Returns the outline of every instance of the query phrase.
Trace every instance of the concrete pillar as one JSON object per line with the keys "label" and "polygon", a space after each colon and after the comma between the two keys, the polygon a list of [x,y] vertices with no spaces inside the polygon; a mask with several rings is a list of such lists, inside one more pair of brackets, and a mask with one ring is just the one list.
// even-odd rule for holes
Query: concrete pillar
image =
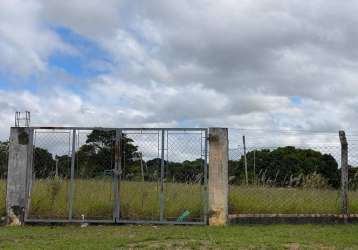
{"label": "concrete pillar", "polygon": [[27,206],[27,194],[31,180],[32,139],[32,129],[28,128],[11,128],[10,134],[9,155],[8,163],[7,186],[6,206],[7,212],[7,223],[11,225],[22,225],[24,218],[25,210]]}
{"label": "concrete pillar", "polygon": [[345,221],[347,220],[348,212],[348,182],[349,184],[348,171],[348,144],[345,132],[343,131],[339,131],[339,136],[341,144],[341,212],[345,219]]}
{"label": "concrete pillar", "polygon": [[209,213],[209,225],[223,225],[227,224],[228,216],[228,128],[209,128],[209,176],[208,185],[209,201],[208,205]]}

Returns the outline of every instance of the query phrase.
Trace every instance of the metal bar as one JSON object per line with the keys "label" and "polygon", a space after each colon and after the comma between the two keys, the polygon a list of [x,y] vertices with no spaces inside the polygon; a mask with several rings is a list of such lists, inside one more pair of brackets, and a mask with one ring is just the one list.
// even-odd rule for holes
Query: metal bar
{"label": "metal bar", "polygon": [[39,126],[33,126],[30,128],[37,129],[56,130],[93,130],[112,131],[118,129],[125,130],[134,131],[132,130],[143,131],[155,131],[159,130],[174,131],[187,131],[191,132],[196,131],[202,131],[206,129],[207,128],[119,128],[91,127],[55,127],[49,127],[43,126],[45,127]]}
{"label": "metal bar", "polygon": [[152,221],[140,220],[136,221],[130,220],[122,220],[121,222],[120,220],[120,224],[155,224],[172,225],[206,225],[202,222],[186,222],[168,221]]}
{"label": "metal bar", "polygon": [[116,131],[115,152],[115,169],[113,175],[114,180],[113,184],[114,192],[114,207],[113,216],[114,222],[118,222],[120,219],[120,182],[121,162],[122,149],[121,145],[122,137],[122,131],[118,129]]}
{"label": "metal bar", "polygon": [[[168,225],[206,225],[202,222],[193,222],[191,221],[185,222],[169,221],[139,220],[122,220],[116,223],[117,224],[147,224]],[[43,219],[29,219],[25,222],[30,223],[87,223],[106,224],[113,224],[113,220],[69,220]]]}
{"label": "metal bar", "polygon": [[26,179],[25,193],[26,195],[26,204],[24,216],[24,222],[28,217],[31,204],[31,192],[32,188],[33,162],[33,151],[34,147],[33,143],[34,137],[34,129],[30,128],[28,130],[29,134],[28,151],[27,160]]}
{"label": "metal bar", "polygon": [[113,225],[113,220],[81,220],[75,219],[77,220],[61,219],[29,219],[25,221],[31,223],[112,223]]}
{"label": "metal bar", "polygon": [[244,156],[245,171],[245,175],[246,185],[248,185],[248,176],[247,161],[246,148],[246,144],[245,135],[243,136],[243,140]]}
{"label": "metal bar", "polygon": [[207,162],[208,154],[208,140],[209,140],[208,136],[208,132],[206,129],[205,132],[204,137],[205,135],[204,146],[204,224],[207,224],[208,222],[208,166]]}
{"label": "metal bar", "polygon": [[61,131],[63,130],[59,131],[47,130],[41,131],[42,130],[38,131],[37,130],[37,134],[50,134],[48,133],[53,134],[69,134],[72,132],[70,131]]}
{"label": "metal bar", "polygon": [[69,208],[69,216],[68,214],[69,220],[72,220],[73,214],[73,204],[74,188],[74,182],[75,168],[76,150],[76,131],[74,128],[72,135],[72,147],[71,166],[70,183],[69,196],[68,194]]}
{"label": "metal bar", "polygon": [[253,164],[253,184],[256,184],[256,148],[254,149]]}
{"label": "metal bar", "polygon": [[165,157],[164,149],[165,143],[165,131],[166,130],[162,129],[161,142],[161,168],[160,187],[160,221],[164,221],[164,177]]}

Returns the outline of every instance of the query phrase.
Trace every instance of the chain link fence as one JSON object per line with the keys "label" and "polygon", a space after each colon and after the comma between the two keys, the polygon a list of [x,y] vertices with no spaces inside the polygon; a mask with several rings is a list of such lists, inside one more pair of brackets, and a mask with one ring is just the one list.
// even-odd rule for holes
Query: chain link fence
{"label": "chain link fence", "polygon": [[68,218],[69,208],[68,198],[70,190],[70,171],[72,147],[72,139],[73,135],[71,130],[34,130],[33,139],[33,150],[32,167],[32,178],[29,192],[30,194],[30,200],[27,215],[29,219],[46,219],[50,218],[59,219],[64,219]]}
{"label": "chain link fence", "polygon": [[[200,222],[206,221],[207,146],[207,129],[110,129],[60,128],[58,129],[34,129],[33,144],[32,176],[27,219],[66,220],[92,220],[113,222],[118,214],[123,222],[137,221]],[[295,131],[277,131],[229,129],[229,210],[230,214],[339,214],[341,207],[341,148],[338,133]],[[348,157],[349,169],[348,213],[358,215],[358,134],[347,133],[349,152]],[[8,142],[0,143],[0,214],[5,216],[6,178],[8,155]]]}
{"label": "chain link fence", "polygon": [[205,223],[206,219],[207,151],[207,129],[88,129],[84,128],[64,129],[52,129],[34,128],[33,140],[32,175],[29,191],[29,203],[25,220],[34,222],[43,220],[52,221],[138,222],[193,223]]}
{"label": "chain link fence", "polygon": [[[9,143],[7,142],[1,142],[0,140],[0,217],[1,217],[5,216],[6,212],[5,213],[6,197],[6,181],[7,175],[8,161]],[[1,220],[0,218],[0,222],[1,224]]]}
{"label": "chain link fence", "polygon": [[349,165],[348,176],[349,180],[348,185],[348,212],[354,214],[358,214],[358,134],[350,133],[347,134],[348,146],[348,167]]}
{"label": "chain link fence", "polygon": [[[341,201],[340,190],[341,185],[340,168],[341,148],[338,133],[319,133],[296,131],[278,131],[244,130],[230,129],[229,174],[230,186],[229,197],[229,209],[231,214],[339,214]],[[350,191],[352,209],[355,205],[355,192]],[[352,146],[352,156],[354,151]]]}

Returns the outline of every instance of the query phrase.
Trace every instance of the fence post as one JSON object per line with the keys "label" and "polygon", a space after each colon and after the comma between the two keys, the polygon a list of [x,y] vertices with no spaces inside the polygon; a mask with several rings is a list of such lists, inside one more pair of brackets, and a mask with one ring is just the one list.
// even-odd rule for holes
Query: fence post
{"label": "fence post", "polygon": [[243,138],[243,142],[244,156],[245,173],[245,177],[246,185],[248,185],[248,169],[247,160],[246,145],[246,138],[244,134]]}
{"label": "fence post", "polygon": [[228,216],[228,128],[209,128],[209,179],[208,183],[209,201],[208,205],[209,211],[209,225],[223,225],[227,224]]}
{"label": "fence post", "polygon": [[12,127],[10,131],[9,157],[8,162],[7,189],[6,201],[7,223],[11,225],[22,225],[24,221],[24,218],[27,207],[28,191],[32,175],[30,170],[31,166],[32,152],[32,128],[16,127]]}
{"label": "fence post", "polygon": [[348,214],[348,144],[345,133],[344,131],[339,131],[339,135],[341,146],[341,212],[344,217],[346,222]]}

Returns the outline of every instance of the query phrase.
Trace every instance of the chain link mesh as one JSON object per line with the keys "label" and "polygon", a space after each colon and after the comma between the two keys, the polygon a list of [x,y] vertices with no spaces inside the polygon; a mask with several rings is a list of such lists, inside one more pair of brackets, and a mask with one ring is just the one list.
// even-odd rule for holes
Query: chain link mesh
{"label": "chain link mesh", "polygon": [[[314,133],[291,131],[287,132],[281,131],[262,131],[248,130],[244,131],[232,129],[229,134],[230,142],[229,159],[229,178],[230,182],[229,203],[230,213],[237,214],[336,214],[340,212],[340,144],[338,134],[328,133]],[[243,143],[243,136],[245,136],[245,147]]]}
{"label": "chain link mesh", "polygon": [[0,217],[1,217],[5,216],[6,196],[6,181],[7,175],[8,161],[9,143],[7,142],[1,142],[0,140]]}
{"label": "chain link mesh", "polygon": [[[186,131],[182,130],[151,129],[147,130],[121,129],[101,129],[87,130],[83,129],[65,130],[53,130],[35,129],[34,133],[33,148],[31,198],[28,219],[100,220],[105,221],[117,220],[116,209],[119,203],[119,219],[125,221],[159,221],[200,222],[204,220],[205,185],[204,178],[206,160],[205,143],[205,130]],[[118,179],[118,184],[114,181]]]}
{"label": "chain link mesh", "polygon": [[165,198],[165,218],[168,220],[175,220],[183,214],[188,214],[188,220],[193,221],[202,221],[204,217],[203,205],[205,201],[204,198],[204,160],[205,154],[204,150],[205,144],[205,136],[202,131],[196,132],[171,132],[169,130],[166,134],[166,157],[164,186]]}
{"label": "chain link mesh", "polygon": [[73,207],[73,219],[89,219],[94,220],[105,219],[110,220],[113,216],[113,204],[114,200],[113,191],[113,184],[112,169],[114,169],[114,154],[116,131],[112,130],[107,131],[101,130],[78,130],[76,136],[77,136],[75,149],[76,153],[74,180]]}
{"label": "chain link mesh", "polygon": [[71,149],[71,130],[34,130],[33,147],[32,178],[31,193],[30,198],[31,200],[28,214],[29,218],[43,219],[50,218],[62,219],[67,217],[68,211],[69,174]]}
{"label": "chain link mesh", "polygon": [[160,192],[160,166],[161,162],[160,155],[160,131],[152,131],[148,132],[138,131],[128,131],[124,130],[122,133],[122,169],[120,185],[120,204],[121,218],[127,220],[151,220],[155,221],[159,220],[160,212],[159,196]]}
{"label": "chain link mesh", "polygon": [[349,168],[348,175],[349,179],[348,186],[349,190],[348,195],[348,212],[354,214],[358,214],[358,134],[350,133],[347,134],[348,146],[348,162]]}

